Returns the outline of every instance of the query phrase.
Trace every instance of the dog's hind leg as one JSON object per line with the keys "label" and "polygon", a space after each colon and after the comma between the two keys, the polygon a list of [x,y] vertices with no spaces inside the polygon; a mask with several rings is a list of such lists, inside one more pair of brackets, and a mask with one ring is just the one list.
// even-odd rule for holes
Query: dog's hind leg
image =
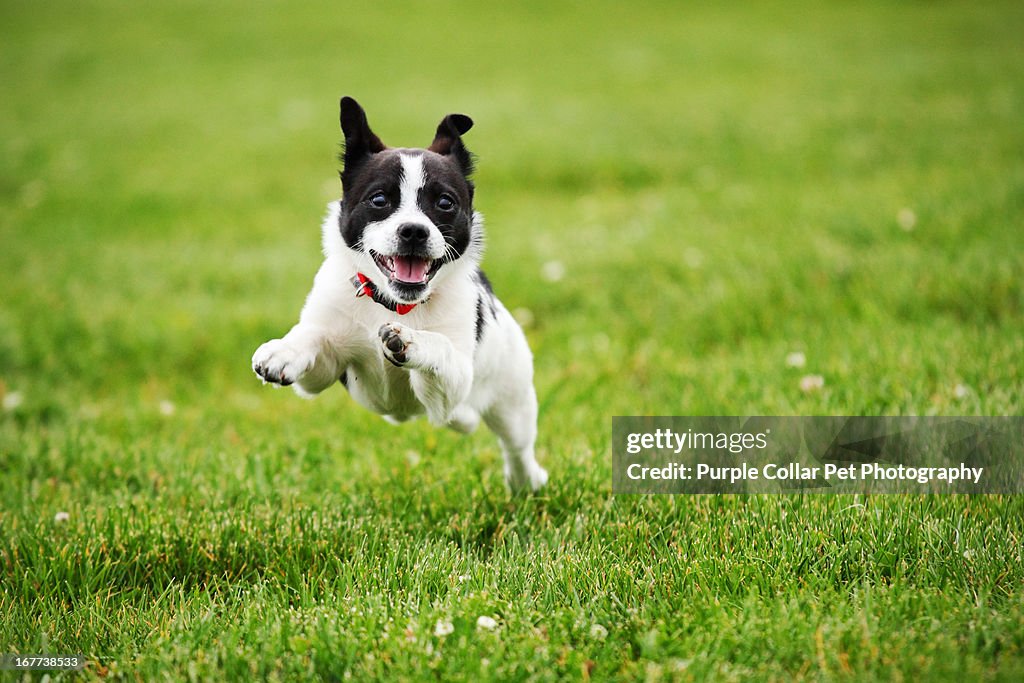
{"label": "dog's hind leg", "polygon": [[500,440],[504,457],[504,468],[506,483],[513,492],[528,490],[537,491],[547,483],[548,475],[535,459],[534,448],[537,431],[537,400],[532,384],[517,400],[495,404],[483,416],[484,421]]}
{"label": "dog's hind leg", "polygon": [[472,407],[464,403],[456,407],[452,412],[447,426],[455,431],[465,434],[473,433],[479,424],[481,417],[479,413]]}
{"label": "dog's hind leg", "polygon": [[418,401],[422,404],[429,420],[437,426],[451,425],[453,421],[462,422],[460,410],[471,389],[473,380],[473,366],[470,358],[458,350],[446,336],[435,332],[412,329],[399,323],[394,322],[383,325],[378,332],[385,358],[394,365],[410,371],[410,383]]}

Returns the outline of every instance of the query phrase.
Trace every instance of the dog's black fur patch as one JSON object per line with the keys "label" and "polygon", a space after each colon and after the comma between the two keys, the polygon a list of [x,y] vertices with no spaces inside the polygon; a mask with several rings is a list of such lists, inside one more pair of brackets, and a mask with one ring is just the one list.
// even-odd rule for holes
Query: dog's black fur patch
{"label": "dog's black fur patch", "polygon": [[479,290],[476,307],[475,336],[477,344],[481,341],[488,319],[496,319],[497,315],[496,300],[490,281],[482,270],[478,269],[475,274]]}

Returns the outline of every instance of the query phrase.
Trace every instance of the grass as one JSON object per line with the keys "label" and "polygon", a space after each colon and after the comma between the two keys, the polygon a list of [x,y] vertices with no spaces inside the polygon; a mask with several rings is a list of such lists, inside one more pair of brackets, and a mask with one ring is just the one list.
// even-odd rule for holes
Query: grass
{"label": "grass", "polygon": [[[1021,414],[1024,409],[1024,52],[1020,3],[806,3],[733,7],[662,4],[412,4],[399,8],[223,3],[3,3],[0,29],[0,395],[0,652],[83,652],[94,661],[85,677],[163,680],[344,678],[745,680],[1018,679],[1024,674],[1024,503],[1020,497],[612,497],[609,418],[624,414]],[[478,204],[489,224],[488,273],[506,304],[528,319],[542,410],[538,451],[552,478],[542,496],[511,500],[503,488],[498,445],[486,432],[463,438],[416,423],[395,431],[356,406],[339,387],[310,402],[259,385],[247,366],[254,347],[292,324],[320,259],[318,225],[325,201],[336,196],[337,97],[356,95],[386,143],[427,144],[442,114],[464,110],[478,122],[466,142],[479,155]],[[824,377],[820,391],[800,391],[806,373]],[[542,275],[552,261],[566,274],[553,283]],[[805,353],[806,368],[786,367],[793,351]]]}

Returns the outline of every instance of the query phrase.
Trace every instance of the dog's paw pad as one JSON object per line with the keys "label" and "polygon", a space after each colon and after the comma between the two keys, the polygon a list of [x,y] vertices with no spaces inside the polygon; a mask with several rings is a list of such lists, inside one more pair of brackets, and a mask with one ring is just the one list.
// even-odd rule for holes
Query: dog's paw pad
{"label": "dog's paw pad", "polygon": [[312,366],[316,358],[311,354],[296,349],[280,339],[275,339],[267,342],[258,348],[252,359],[252,369],[264,381],[283,386],[288,386],[299,380]]}
{"label": "dog's paw pad", "polygon": [[387,323],[380,328],[378,333],[382,343],[383,352],[386,359],[397,367],[403,367],[408,360],[408,351],[411,344],[410,333],[401,325],[397,323]]}

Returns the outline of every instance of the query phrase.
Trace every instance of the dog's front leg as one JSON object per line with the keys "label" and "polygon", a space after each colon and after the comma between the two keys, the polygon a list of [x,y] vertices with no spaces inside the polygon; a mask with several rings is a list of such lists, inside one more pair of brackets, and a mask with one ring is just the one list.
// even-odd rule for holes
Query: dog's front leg
{"label": "dog's front leg", "polygon": [[320,392],[337,381],[340,373],[340,365],[328,336],[324,330],[301,322],[296,325],[282,338],[268,341],[258,348],[252,359],[253,370],[265,381],[285,386],[294,384],[300,394],[312,395]]}
{"label": "dog's front leg", "polygon": [[399,323],[387,323],[378,330],[385,358],[394,365],[410,371],[410,380],[414,393],[425,409],[429,420],[435,425],[442,426],[449,424],[456,408],[465,401],[471,390],[473,378],[473,368],[471,358],[456,348],[448,337],[439,333],[412,329]]}

